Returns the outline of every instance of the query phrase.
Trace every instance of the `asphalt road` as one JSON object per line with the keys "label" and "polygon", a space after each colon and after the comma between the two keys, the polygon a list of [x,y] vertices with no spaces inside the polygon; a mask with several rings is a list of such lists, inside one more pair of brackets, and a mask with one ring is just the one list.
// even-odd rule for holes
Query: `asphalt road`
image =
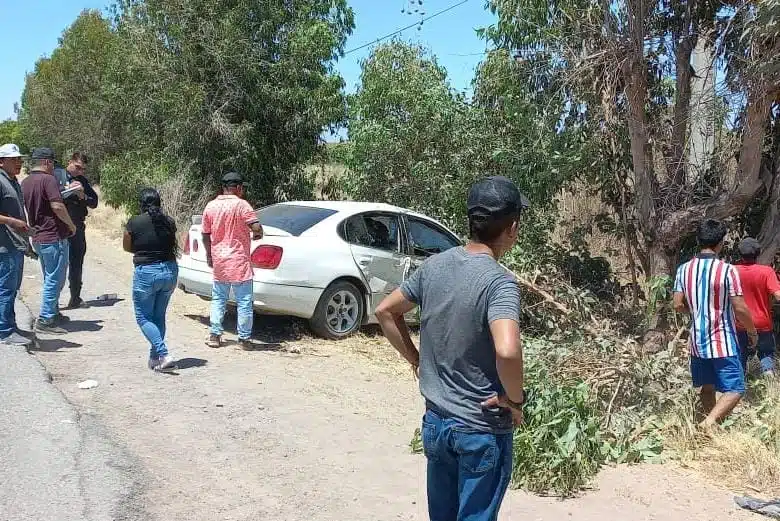
{"label": "asphalt road", "polygon": [[[89,412],[77,411],[51,382],[51,377],[35,357],[23,348],[0,346],[0,521],[104,521],[121,519],[144,520],[144,511],[135,505],[139,484],[134,482],[133,464],[120,448],[112,443]],[[17,312],[20,328],[30,330],[31,318],[26,308],[18,301]]]}

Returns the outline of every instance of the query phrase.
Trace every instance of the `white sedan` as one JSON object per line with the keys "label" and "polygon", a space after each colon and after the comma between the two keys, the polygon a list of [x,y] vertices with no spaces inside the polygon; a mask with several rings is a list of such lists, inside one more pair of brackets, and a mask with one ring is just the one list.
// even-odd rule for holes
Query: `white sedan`
{"label": "white sedan", "polygon": [[[309,320],[314,333],[332,339],[343,338],[357,331],[363,324],[375,323],[374,311],[383,298],[395,289],[428,257],[462,244],[457,236],[435,220],[402,208],[378,203],[309,201],[281,203],[261,208],[257,213],[264,230],[264,239],[252,243],[251,257],[254,274],[254,308],[260,313],[299,317]],[[211,298],[212,272],[206,262],[200,227],[201,216],[194,216],[179,263],[179,289],[207,299]]]}

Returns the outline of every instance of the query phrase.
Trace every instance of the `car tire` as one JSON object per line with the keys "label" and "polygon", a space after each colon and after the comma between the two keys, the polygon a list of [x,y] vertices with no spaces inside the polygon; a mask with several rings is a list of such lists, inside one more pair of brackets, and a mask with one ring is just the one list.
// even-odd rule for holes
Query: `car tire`
{"label": "car tire", "polygon": [[345,281],[338,281],[331,284],[323,293],[318,303],[313,316],[310,321],[311,328],[315,334],[326,339],[339,340],[347,337],[358,331],[362,325],[365,314],[365,301],[363,293],[352,283]]}

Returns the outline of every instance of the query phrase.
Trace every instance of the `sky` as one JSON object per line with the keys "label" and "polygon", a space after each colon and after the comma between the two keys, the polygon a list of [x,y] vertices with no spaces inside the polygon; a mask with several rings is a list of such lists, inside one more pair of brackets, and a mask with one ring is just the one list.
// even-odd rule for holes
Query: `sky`
{"label": "sky", "polygon": [[[19,101],[24,86],[25,74],[33,70],[36,59],[49,54],[57,47],[59,37],[83,9],[104,9],[111,0],[0,0],[0,10],[5,20],[13,22],[4,24],[0,49],[0,119],[14,117],[14,104]],[[447,70],[453,87],[460,90],[468,90],[477,64],[483,59],[486,43],[477,37],[475,30],[493,23],[494,17],[484,8],[485,0],[468,0],[463,4],[424,23],[420,30],[414,27],[399,34],[399,38],[421,44],[429,48]],[[346,51],[351,50],[419,20],[421,15],[401,14],[402,8],[407,9],[413,3],[409,0],[348,0],[355,13],[356,28],[346,44]],[[348,54],[337,63],[337,68],[344,78],[350,93],[359,82],[360,62],[370,54],[371,47]],[[422,9],[429,16],[456,4],[462,0],[423,0],[422,7],[415,0],[412,9]]]}

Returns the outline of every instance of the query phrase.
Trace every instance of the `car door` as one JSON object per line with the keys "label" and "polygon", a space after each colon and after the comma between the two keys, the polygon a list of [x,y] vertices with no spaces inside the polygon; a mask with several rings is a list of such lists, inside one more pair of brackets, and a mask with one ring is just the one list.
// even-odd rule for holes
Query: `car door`
{"label": "car door", "polygon": [[406,274],[408,278],[425,260],[431,256],[461,245],[461,241],[454,235],[436,223],[416,216],[407,215],[405,224],[408,252],[412,258]]}
{"label": "car door", "polygon": [[399,215],[385,212],[371,212],[352,216],[345,221],[343,231],[344,237],[350,245],[352,256],[363,275],[370,292],[370,313],[373,314],[379,303],[402,283],[405,271],[410,267],[410,257],[404,253],[405,244]]}

